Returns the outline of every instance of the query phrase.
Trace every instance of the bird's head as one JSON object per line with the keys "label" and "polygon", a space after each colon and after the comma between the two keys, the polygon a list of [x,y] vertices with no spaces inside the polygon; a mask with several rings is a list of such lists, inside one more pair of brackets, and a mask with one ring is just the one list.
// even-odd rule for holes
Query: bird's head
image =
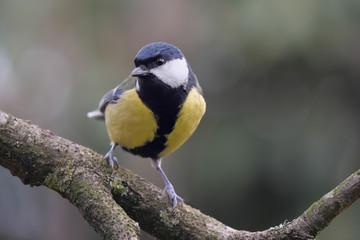
{"label": "bird's head", "polygon": [[188,64],[184,56],[180,50],[176,47],[170,44],[161,42],[157,42],[146,45],[142,48],[135,57],[134,61],[136,68],[132,71],[131,76],[140,78],[141,79],[153,78],[154,77],[173,88],[176,88],[183,85],[187,83],[189,74]]}

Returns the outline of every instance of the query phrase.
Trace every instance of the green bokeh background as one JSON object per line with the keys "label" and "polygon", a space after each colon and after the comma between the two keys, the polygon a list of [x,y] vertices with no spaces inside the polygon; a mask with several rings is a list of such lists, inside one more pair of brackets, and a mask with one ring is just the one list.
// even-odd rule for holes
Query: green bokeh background
{"label": "green bokeh background", "polygon": [[[168,1],[162,0],[144,1],[39,1],[4,0],[0,2],[0,109],[21,118],[25,118],[59,135],[103,153],[110,147],[104,123],[86,119],[86,112],[95,108],[103,94],[115,86],[133,70],[133,58],[142,46],[155,41],[169,42],[179,47],[188,59],[203,88],[207,104],[207,111],[198,129],[188,142],[163,162],[164,169],[178,192],[188,203],[234,228],[255,231],[265,229],[296,217],[315,201],[360,167],[360,1],[288,1],[284,0],[270,1]],[[31,187],[22,185],[19,179],[11,176],[8,170],[0,167],[0,239],[100,239],[82,218],[77,209],[56,193],[44,187]],[[320,239],[360,239],[360,203],[357,202],[333,221],[331,225],[319,235]],[[117,150],[116,154],[123,165],[162,188],[163,184],[159,174],[151,168],[150,161]]]}

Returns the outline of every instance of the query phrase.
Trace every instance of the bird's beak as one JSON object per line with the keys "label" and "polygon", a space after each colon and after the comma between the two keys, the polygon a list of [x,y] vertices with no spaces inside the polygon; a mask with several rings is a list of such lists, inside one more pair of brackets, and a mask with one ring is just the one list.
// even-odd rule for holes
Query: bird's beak
{"label": "bird's beak", "polygon": [[147,70],[145,66],[142,65],[136,68],[131,72],[131,76],[134,77],[138,77],[145,76],[149,74],[149,70]]}

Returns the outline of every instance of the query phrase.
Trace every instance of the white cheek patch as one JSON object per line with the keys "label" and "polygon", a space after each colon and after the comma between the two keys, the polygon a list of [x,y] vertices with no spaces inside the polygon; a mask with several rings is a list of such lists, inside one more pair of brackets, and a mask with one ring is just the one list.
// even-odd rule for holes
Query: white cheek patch
{"label": "white cheek patch", "polygon": [[151,73],[158,77],[161,81],[170,86],[174,88],[178,87],[187,83],[188,77],[189,72],[185,58],[180,58],[182,59],[174,59],[167,62],[163,65],[150,70]]}

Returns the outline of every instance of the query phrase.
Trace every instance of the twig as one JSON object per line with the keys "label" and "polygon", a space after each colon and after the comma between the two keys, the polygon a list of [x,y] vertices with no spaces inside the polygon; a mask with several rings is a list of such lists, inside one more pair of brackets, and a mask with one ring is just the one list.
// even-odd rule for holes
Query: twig
{"label": "twig", "polygon": [[233,229],[185,204],[179,206],[173,211],[164,192],[147,181],[126,169],[121,168],[115,173],[111,172],[106,162],[102,161],[102,156],[91,150],[68,140],[57,136],[50,132],[28,122],[14,117],[0,111],[0,165],[10,170],[12,174],[19,177],[23,183],[33,186],[43,185],[58,192],[62,196],[66,198],[78,208],[86,220],[100,235],[104,239],[138,239],[140,235],[140,228],[161,239],[314,239],[320,231],[326,227],[338,214],[348,207],[360,197],[360,169],[353,174],[337,187],[317,201],[299,217],[290,222],[259,232],[240,231]]}

